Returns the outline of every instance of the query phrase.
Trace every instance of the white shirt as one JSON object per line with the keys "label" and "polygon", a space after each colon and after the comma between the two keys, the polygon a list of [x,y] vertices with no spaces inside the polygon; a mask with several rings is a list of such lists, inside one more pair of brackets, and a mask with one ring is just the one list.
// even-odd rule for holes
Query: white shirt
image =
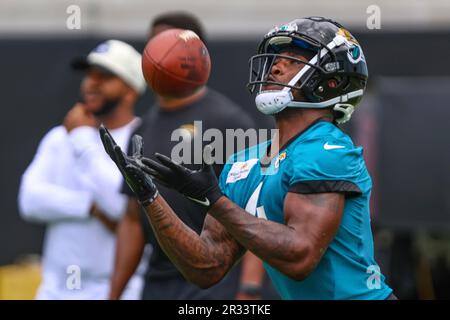
{"label": "white shirt", "polygon": [[[97,129],[85,126],[76,128],[68,133],[62,125],[50,130],[41,141],[34,159],[22,176],[18,199],[20,212],[23,218],[29,221],[45,223],[47,227],[43,251],[43,286],[47,278],[52,282],[51,286],[60,290],[62,298],[69,298],[73,295],[67,288],[68,273],[75,265],[81,272],[81,285],[96,281],[109,282],[113,269],[115,250],[115,236],[96,218],[90,217],[90,208],[94,204],[113,220],[119,220],[126,210],[127,197],[120,193],[123,179],[117,167],[104,150]],[[126,150],[132,133],[140,123],[140,119],[136,118],[123,127],[109,131],[122,150]],[[86,299],[107,297],[92,297],[90,293],[77,290],[77,297]]]}

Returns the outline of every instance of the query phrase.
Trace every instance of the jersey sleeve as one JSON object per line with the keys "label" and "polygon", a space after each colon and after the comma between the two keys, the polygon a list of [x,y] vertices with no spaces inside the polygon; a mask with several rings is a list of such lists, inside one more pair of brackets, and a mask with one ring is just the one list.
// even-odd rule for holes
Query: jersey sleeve
{"label": "jersey sleeve", "polygon": [[362,157],[362,148],[358,147],[354,147],[350,139],[332,139],[325,137],[319,137],[308,141],[302,144],[302,147],[295,150],[289,159],[287,171],[288,175],[289,192],[308,194],[316,193],[337,192],[345,193],[348,196],[360,196],[362,192],[358,184],[359,179],[365,167]]}

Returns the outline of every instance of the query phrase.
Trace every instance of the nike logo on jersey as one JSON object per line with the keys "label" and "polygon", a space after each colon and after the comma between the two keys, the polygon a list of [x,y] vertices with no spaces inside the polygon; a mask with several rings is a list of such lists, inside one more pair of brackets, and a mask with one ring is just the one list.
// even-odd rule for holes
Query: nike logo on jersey
{"label": "nike logo on jersey", "polygon": [[345,148],[345,146],[337,145],[331,145],[327,143],[329,142],[326,142],[323,146],[324,149],[327,150],[340,149]]}
{"label": "nike logo on jersey", "polygon": [[204,206],[208,206],[207,207],[211,204],[210,203],[209,199],[205,198],[206,199],[202,201],[194,198],[192,198],[188,196],[185,196],[189,199]]}

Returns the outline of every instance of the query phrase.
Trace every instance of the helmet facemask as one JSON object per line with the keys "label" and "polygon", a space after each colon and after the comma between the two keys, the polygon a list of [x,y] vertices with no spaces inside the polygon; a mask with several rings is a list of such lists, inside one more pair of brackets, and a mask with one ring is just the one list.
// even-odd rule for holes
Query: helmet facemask
{"label": "helmet facemask", "polygon": [[[302,89],[314,73],[318,71],[322,72],[321,68],[311,60],[319,50],[317,45],[312,45],[307,42],[287,36],[277,36],[266,40],[259,49],[260,53],[250,58],[250,79],[247,86],[251,93],[257,92],[256,100],[258,109],[262,112],[268,114],[278,113],[288,105],[294,98],[292,91],[297,89],[302,95]],[[281,60],[286,60],[303,66],[298,72],[284,82],[280,82],[273,78],[272,71],[275,62]],[[279,86],[275,89],[270,89],[271,86]],[[290,52],[294,52],[295,56],[290,55]],[[304,59],[296,56],[306,57]]]}
{"label": "helmet facemask", "polygon": [[[286,107],[309,108],[332,108],[337,116],[335,121],[342,123],[349,120],[355,105],[359,102],[364,90],[352,90],[365,87],[366,76],[358,78],[359,74],[349,69],[347,61],[343,62],[347,57],[349,45],[344,38],[338,35],[328,44],[321,43],[306,35],[296,31],[286,32],[277,31],[265,37],[258,49],[258,54],[252,57],[249,62],[250,66],[250,73],[248,87],[251,93],[256,93],[255,103],[258,109],[265,114],[273,114],[283,111]],[[271,76],[273,64],[278,59],[287,59],[304,65],[287,83],[276,82]],[[307,60],[299,59],[282,53],[288,48],[295,51],[306,53]],[[293,90],[298,90],[301,94],[299,99],[295,99],[292,93]],[[273,85],[280,86],[272,91],[266,87]],[[347,86],[351,79],[353,86]],[[362,81],[355,85],[354,81]]]}
{"label": "helmet facemask", "polygon": [[[287,83],[279,82],[270,79],[272,68],[275,62],[279,59],[289,60],[296,63],[304,65],[308,65],[313,69],[310,71],[314,71],[314,68],[318,68],[317,66],[309,62],[310,58],[304,59],[298,58],[282,52],[287,51],[292,51],[302,56],[309,57],[315,56],[312,52],[306,52],[306,50],[298,50],[297,48],[290,46],[285,46],[276,50],[272,49],[266,53],[254,55],[250,60],[250,80],[248,84],[248,88],[251,93],[264,91],[262,86],[273,85],[277,85],[294,89],[301,90],[302,88],[301,84],[299,85],[299,81],[291,81],[292,79]],[[313,72],[309,72],[309,76],[311,76]],[[304,76],[303,79],[307,80]]]}

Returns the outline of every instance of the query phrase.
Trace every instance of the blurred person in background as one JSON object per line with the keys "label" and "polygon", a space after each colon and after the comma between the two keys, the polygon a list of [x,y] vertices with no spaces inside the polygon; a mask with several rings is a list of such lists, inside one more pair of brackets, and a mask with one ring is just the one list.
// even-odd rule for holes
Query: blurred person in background
{"label": "blurred person in background", "polygon": [[[147,300],[160,299],[234,299],[239,291],[241,275],[239,266],[235,268],[222,282],[206,290],[201,289],[187,281],[166,255],[155,238],[145,214],[141,213],[141,208],[134,194],[125,184],[123,190],[130,198],[126,213],[118,228],[118,241],[114,274],[112,280],[110,299],[117,299],[121,297],[124,288],[128,280],[134,272],[140,259],[146,242],[151,243],[153,248],[145,280],[145,284],[142,298]],[[147,156],[152,157],[155,152],[169,153],[178,142],[171,141],[171,133],[178,128],[187,128],[194,137],[198,128],[193,127],[194,121],[202,121],[203,129],[216,128],[225,134],[225,129],[232,129],[241,128],[245,130],[255,126],[253,121],[242,108],[217,91],[205,86],[190,96],[179,98],[156,96],[156,104],[152,107],[144,118],[144,122],[136,132],[141,135],[148,141],[145,151]],[[200,234],[206,213],[204,207],[191,201],[174,191],[161,185],[159,190],[180,214],[180,218],[191,228],[196,232]],[[166,30],[176,28],[193,30],[205,43],[205,36],[203,28],[197,18],[186,12],[170,12],[157,17],[153,20],[149,33],[149,39]],[[215,165],[217,175],[221,170],[223,165]]]}
{"label": "blurred person in background", "polygon": [[[141,69],[141,55],[131,46],[119,40],[109,40],[100,44],[87,55],[73,60],[72,65],[73,69],[85,71],[80,88],[81,98],[66,115],[62,124],[51,129],[40,142],[36,155],[22,176],[18,198],[20,212],[22,217],[29,222],[41,223],[47,226],[43,251],[43,269],[42,280],[36,299],[104,299],[108,297],[115,250],[116,226],[126,208],[126,197],[119,193],[123,180],[121,174],[104,153],[97,131],[98,124],[103,123],[123,148],[127,148],[130,136],[142,121],[134,115],[134,106],[139,97],[145,90],[146,86]],[[122,297],[126,299],[139,299],[142,288],[142,275],[135,274]]]}

